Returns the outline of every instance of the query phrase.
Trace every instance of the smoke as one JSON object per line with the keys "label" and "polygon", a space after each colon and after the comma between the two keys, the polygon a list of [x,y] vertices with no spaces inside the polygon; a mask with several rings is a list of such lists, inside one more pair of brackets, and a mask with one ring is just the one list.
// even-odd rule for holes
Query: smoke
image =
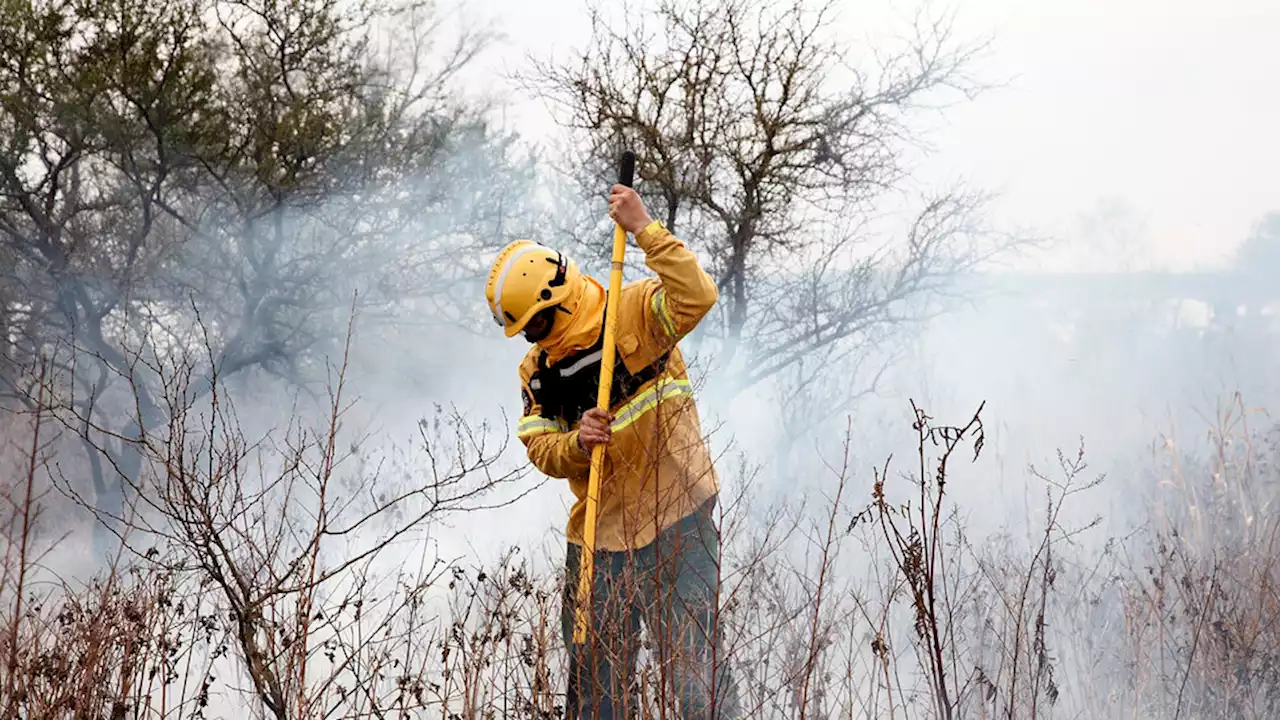
{"label": "smoke", "polygon": [[[842,528],[872,500],[877,479],[891,478],[891,495],[908,497],[900,482],[918,462],[912,401],[940,423],[963,425],[981,405],[986,447],[976,460],[960,451],[952,462],[946,494],[966,532],[954,571],[977,572],[996,554],[1025,558],[1052,511],[1040,473],[1053,477],[1082,448],[1087,477],[1106,480],[1064,503],[1055,517],[1062,527],[1096,526],[1069,539],[1064,562],[1077,570],[1109,559],[1115,541],[1156,527],[1172,450],[1212,454],[1212,431],[1238,394],[1247,408],[1273,408],[1277,401],[1274,279],[1280,272],[1275,215],[1259,221],[1234,267],[1184,274],[1135,270],[1157,264],[1143,225],[1112,204],[1088,228],[1095,248],[1123,248],[1126,267],[1103,273],[1063,271],[979,272],[956,278],[963,293],[939,316],[869,340],[853,357],[812,357],[822,375],[876,390],[852,403],[817,388],[780,406],[779,385],[766,383],[730,393],[743,377],[719,375],[713,345],[697,334],[686,342],[704,424],[728,498],[747,498],[741,545],[750,546],[778,506],[807,529],[834,515]],[[159,365],[190,359],[200,369],[254,366],[228,375],[221,395],[181,393],[189,422],[206,429],[225,401],[254,453],[249,488],[271,494],[271,479],[291,472],[285,439],[311,432],[307,464],[324,455],[326,421],[338,406],[336,476],[359,490],[340,499],[355,508],[488,458],[471,477],[496,481],[489,491],[397,538],[367,572],[388,577],[443,561],[465,567],[491,567],[516,547],[538,577],[553,574],[562,562],[563,530],[573,498],[566,483],[531,471],[514,430],[521,408],[516,368],[528,344],[503,337],[483,306],[483,277],[488,263],[507,240],[525,236],[555,245],[567,225],[603,224],[604,204],[574,195],[530,140],[492,108],[484,123],[460,129],[427,172],[406,172],[385,183],[329,193],[282,220],[279,231],[297,241],[278,253],[236,255],[245,239],[225,226],[169,257],[168,303],[142,300],[134,310],[154,318],[156,339],[116,337],[148,348]],[[1064,695],[1081,707],[1097,678],[1080,638],[1105,629],[1067,607],[1048,644],[1062,648]],[[851,543],[831,566],[840,588],[867,588],[884,566],[883,551]],[[88,579],[93,536],[84,524],[43,561],[46,574]],[[396,517],[375,522],[324,548],[324,563],[334,564],[404,520]],[[813,545],[801,539],[779,551],[804,586],[814,569]],[[257,281],[278,283],[279,314],[259,313],[240,293]],[[201,328],[186,311],[203,303],[225,307],[221,318],[250,317],[249,325]],[[1,294],[6,345],[18,345],[16,321],[28,322],[30,306]],[[265,503],[282,517],[315,513],[321,499],[292,495]],[[107,396],[96,411],[113,418],[133,414],[127,397]],[[62,458],[61,486],[85,491],[87,482]],[[638,279],[640,251],[632,245],[627,280]],[[278,349],[288,362],[248,362]],[[223,436],[212,430],[196,444],[207,450]],[[426,593],[442,604],[450,592],[441,585]],[[261,276],[266,254],[281,273]],[[600,257],[585,257],[582,266],[601,272]],[[59,447],[68,459],[84,448]]]}

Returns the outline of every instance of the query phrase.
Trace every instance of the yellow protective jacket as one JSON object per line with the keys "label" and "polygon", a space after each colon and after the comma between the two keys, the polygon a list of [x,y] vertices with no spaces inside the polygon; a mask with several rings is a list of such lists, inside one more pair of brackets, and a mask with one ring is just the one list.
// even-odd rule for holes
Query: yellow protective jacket
{"label": "yellow protective jacket", "polygon": [[[664,370],[610,409],[614,417],[611,442],[606,446],[597,512],[596,547],[601,550],[637,549],[651,543],[659,532],[693,512],[719,490],[719,481],[704,441],[687,368],[676,343],[695,327],[719,297],[713,279],[700,267],[694,254],[656,220],[635,236],[636,244],[644,251],[646,265],[658,276],[626,283],[622,289],[615,333],[616,364],[635,374],[667,354]],[[553,330],[553,337],[532,348],[519,367],[525,409],[517,433],[534,465],[550,477],[566,478],[576,498],[565,532],[570,542],[582,545],[591,454],[578,447],[576,422],[571,426],[560,417],[546,417],[529,382],[539,367],[538,358],[548,344],[564,357],[563,339],[568,333],[579,349],[589,347],[599,336],[604,310],[602,301],[595,305],[579,300],[576,307],[584,311],[556,319],[559,326],[569,316],[569,327]],[[603,291],[597,283],[584,277],[584,293]]]}

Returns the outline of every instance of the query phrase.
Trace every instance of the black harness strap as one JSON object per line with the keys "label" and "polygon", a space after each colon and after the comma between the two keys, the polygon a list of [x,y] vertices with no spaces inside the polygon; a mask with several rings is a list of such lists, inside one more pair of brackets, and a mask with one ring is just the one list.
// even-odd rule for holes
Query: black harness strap
{"label": "black harness strap", "polygon": [[[602,322],[601,334],[592,346],[574,353],[551,365],[547,365],[547,353],[544,349],[538,356],[538,368],[532,376],[529,384],[543,417],[561,419],[573,426],[587,410],[596,406],[600,377],[604,330]],[[644,384],[654,379],[665,370],[669,354],[669,350],[652,363],[633,374],[626,367],[619,354],[614,368],[610,404],[615,406],[632,398]]]}

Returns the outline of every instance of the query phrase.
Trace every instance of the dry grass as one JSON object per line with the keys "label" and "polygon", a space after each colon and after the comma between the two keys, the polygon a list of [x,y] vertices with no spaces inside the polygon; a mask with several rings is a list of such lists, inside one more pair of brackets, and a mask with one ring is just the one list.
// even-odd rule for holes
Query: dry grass
{"label": "dry grass", "polygon": [[1202,447],[1181,448],[1168,439],[1157,456],[1153,527],[1124,595],[1124,617],[1137,690],[1153,712],[1174,717],[1275,717],[1280,711],[1280,636],[1275,623],[1280,614],[1279,575],[1275,553],[1280,520],[1275,511],[1279,488],[1277,428],[1266,421],[1258,427],[1263,412],[1248,407],[1238,393],[1217,414]]}
{"label": "dry grass", "polygon": [[[562,715],[565,663],[560,638],[558,573],[538,572],[528,554],[512,551],[490,567],[466,567],[403,552],[444,517],[481,511],[491,490],[516,478],[496,466],[497,451],[459,417],[443,413],[422,426],[421,446],[400,458],[402,473],[340,451],[343,370],[336,367],[328,415],[315,429],[295,421],[284,432],[250,440],[238,430],[233,402],[216,390],[198,403],[184,392],[180,367],[167,395],[169,424],[132,440],[145,460],[143,472],[125,479],[132,490],[117,560],[85,584],[59,578],[45,560],[61,539],[45,514],[68,497],[95,511],[54,457],[72,428],[51,382],[39,383],[32,413],[5,422],[0,631],[2,714],[8,718],[173,718],[242,715],[293,718],[367,717],[552,718]],[[812,505],[755,507],[746,494],[720,502],[725,538],[720,606],[726,645],[720,661],[733,664],[744,714],[753,718],[1275,717],[1280,701],[1280,605],[1276,592],[1276,432],[1259,429],[1239,397],[1220,417],[1204,453],[1167,444],[1159,458],[1152,525],[1091,557],[1073,539],[1094,526],[1064,527],[1060,510],[1102,480],[1087,473],[1083,451],[1060,456],[1057,470],[1029,476],[1044,487],[1045,505],[1031,544],[968,538],[959,508],[967,499],[948,480],[982,450],[981,409],[965,426],[945,427],[915,408],[916,456],[905,474],[888,462],[871,482],[850,476],[848,456],[824,465],[829,495]],[[665,663],[675,661],[650,639],[639,655],[637,696],[642,717],[678,717]]]}

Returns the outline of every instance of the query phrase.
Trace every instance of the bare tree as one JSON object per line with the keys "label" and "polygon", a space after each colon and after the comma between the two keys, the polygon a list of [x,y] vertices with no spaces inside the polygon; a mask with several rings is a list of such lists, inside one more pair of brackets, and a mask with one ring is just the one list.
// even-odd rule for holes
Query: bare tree
{"label": "bare tree", "polygon": [[[161,4],[133,1],[8,3],[0,23],[0,125],[5,131],[0,157],[0,245],[15,262],[0,274],[6,333],[6,393],[23,396],[22,374],[43,351],[76,389],[77,416],[131,439],[163,423],[166,411],[155,401],[159,380],[148,368],[206,340],[217,349],[188,385],[194,393],[208,393],[212,377],[265,372],[305,386],[324,380],[325,358],[334,355],[354,296],[365,318],[437,312],[458,296],[457,285],[479,273],[464,252],[479,243],[500,243],[518,213],[531,166],[515,156],[514,137],[489,128],[483,105],[454,96],[453,78],[489,41],[485,33],[465,33],[438,58],[440,25],[416,3],[197,1]],[[116,451],[93,462],[93,482],[108,516],[119,515],[124,500],[118,476],[139,470],[131,443],[88,437],[90,425],[79,426],[87,447]]]}
{"label": "bare tree", "polygon": [[[379,716],[392,710],[425,709],[425,699],[409,697],[395,677],[412,677],[412,662],[398,660],[398,653],[426,650],[414,637],[426,631],[420,605],[447,568],[422,540],[434,523],[448,516],[497,506],[492,492],[523,477],[524,469],[498,467],[506,442],[493,442],[458,415],[444,410],[420,424],[420,446],[410,455],[369,458],[361,438],[341,429],[347,409],[345,363],[333,367],[327,415],[313,427],[300,417],[257,438],[243,432],[234,399],[225,395],[216,370],[207,393],[192,393],[187,384],[202,376],[192,354],[150,369],[163,379],[161,401],[168,422],[132,440],[143,460],[141,472],[122,479],[130,485],[130,504],[123,515],[107,518],[106,526],[120,528],[126,556],[153,576],[169,579],[207,621],[222,650],[205,659],[212,663],[230,649],[248,681],[250,705],[276,718]],[[77,498],[77,487],[60,477],[58,486],[68,497]],[[406,547],[419,548],[423,555],[406,564]],[[110,436],[109,428],[96,428],[95,436]],[[93,501],[83,507],[101,514]]]}
{"label": "bare tree", "polygon": [[[217,323],[221,370],[226,376],[243,367],[258,367],[300,383],[308,379],[307,364],[334,350],[353,294],[368,315],[398,314],[417,299],[438,309],[450,299],[460,260],[477,242],[496,243],[519,210],[527,174],[510,169],[511,137],[488,129],[482,107],[451,96],[453,78],[490,39],[486,33],[465,34],[433,67],[427,54],[441,30],[412,6],[382,7],[324,1],[286,4],[248,0],[217,5],[220,33],[230,47],[230,70],[212,107],[224,132],[201,159],[205,182],[167,207],[199,241],[174,264],[174,302],[180,306],[190,294],[231,322]],[[377,49],[369,28],[393,21],[400,24],[385,49]]]}
{"label": "bare tree", "polygon": [[[913,33],[899,49],[870,48],[877,68],[867,70],[832,34],[836,4],[788,0],[660,0],[651,11],[628,7],[615,18],[602,9],[592,10],[592,42],[569,62],[540,62],[526,83],[554,103],[578,142],[572,165],[588,196],[609,184],[608,162],[622,146],[636,149],[640,159],[638,189],[657,206],[655,216],[698,249],[722,290],[718,313],[702,324],[699,340],[713,348],[729,396],[765,382],[779,383],[782,397],[820,379],[813,363],[795,373],[802,362],[824,352],[843,358],[883,334],[883,329],[932,316],[949,280],[1010,244],[988,233],[978,220],[983,198],[959,187],[925,195],[912,221],[898,233],[878,220],[886,201],[907,188],[909,175],[903,152],[915,138],[912,114],[950,90],[972,95],[980,87],[966,72],[984,45],[956,41],[949,19],[917,19]],[[825,367],[844,379],[845,397],[857,393],[843,365]],[[596,242],[587,254],[606,252],[605,243]]]}
{"label": "bare tree", "polygon": [[[0,18],[0,125],[5,142],[0,151],[0,239],[15,262],[5,275],[22,297],[5,307],[11,339],[7,391],[29,401],[19,378],[42,354],[49,357],[60,380],[70,384],[81,415],[91,416],[104,400],[110,376],[131,374],[134,365],[119,341],[127,334],[134,305],[146,299],[145,279],[174,247],[158,204],[167,183],[192,165],[177,148],[192,144],[191,133],[213,77],[214,47],[200,21],[201,6],[194,2],[159,4],[121,0],[88,3],[54,2],[6,3]],[[98,495],[107,503],[118,501],[118,489],[95,457],[93,478]],[[155,403],[146,392],[138,398],[136,422],[155,422]],[[136,458],[123,456],[106,460],[122,470],[136,469]]]}

